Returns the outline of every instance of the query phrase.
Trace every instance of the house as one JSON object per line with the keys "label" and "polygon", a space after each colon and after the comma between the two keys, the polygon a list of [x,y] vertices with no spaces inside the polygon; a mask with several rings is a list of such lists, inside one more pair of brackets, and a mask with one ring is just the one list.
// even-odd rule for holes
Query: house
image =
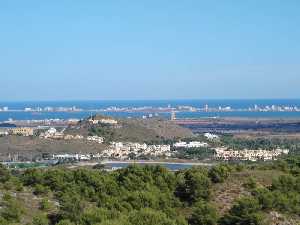
{"label": "house", "polygon": [[88,136],[87,139],[87,141],[99,143],[100,144],[104,142],[104,138],[103,137],[95,136]]}
{"label": "house", "polygon": [[0,136],[8,136],[9,134],[7,130],[0,130]]}
{"label": "house", "polygon": [[216,148],[215,151],[216,152],[215,157],[216,159],[225,161],[232,160],[251,161],[264,160],[262,161],[276,160],[280,155],[289,153],[289,150],[285,149],[265,150],[258,149],[260,150],[250,150],[246,149],[242,150],[229,150],[226,148]]}
{"label": "house", "polygon": [[184,142],[178,142],[173,145],[173,147],[178,148],[195,148],[206,147],[210,146],[208,144],[204,142],[193,141],[188,143]]}
{"label": "house", "polygon": [[220,136],[209,133],[205,133],[204,136],[205,137],[209,140],[215,140],[220,138],[218,137]]}
{"label": "house", "polygon": [[31,136],[35,135],[34,134],[34,132],[33,128],[23,127],[17,127],[19,128],[14,128],[10,129],[10,133],[13,135]]}
{"label": "house", "polygon": [[173,145],[175,148],[186,148],[187,147],[187,143],[185,142],[178,142]]}
{"label": "house", "polygon": [[208,144],[204,142],[192,141],[194,142],[190,142],[187,146],[189,148],[197,148],[204,147],[208,147]]}
{"label": "house", "polygon": [[105,118],[101,119],[98,119],[100,120],[94,119],[89,119],[89,123],[96,125],[97,124],[105,124],[114,125],[118,124],[118,121],[113,119]]}

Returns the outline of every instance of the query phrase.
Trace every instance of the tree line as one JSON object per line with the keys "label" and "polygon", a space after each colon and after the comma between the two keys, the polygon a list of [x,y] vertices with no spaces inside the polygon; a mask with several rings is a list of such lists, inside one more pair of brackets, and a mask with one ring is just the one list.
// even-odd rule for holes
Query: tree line
{"label": "tree line", "polygon": [[[290,158],[281,161],[264,165],[237,165],[221,164],[211,168],[197,167],[176,172],[172,172],[160,166],[138,166],[134,165],[127,168],[112,172],[106,172],[101,169],[69,169],[61,168],[39,169],[28,169],[24,171],[12,171],[0,166],[0,182],[3,195],[0,198],[0,225],[18,224],[39,225],[148,225],[244,225],[248,224],[259,225],[264,224],[266,213],[272,210],[293,215],[300,215],[300,159]],[[229,211],[224,214],[220,214],[212,200],[215,194],[213,190],[214,185],[225,182],[231,174],[243,170],[253,170],[254,168],[261,170],[279,170],[283,175],[273,180],[271,186],[263,187],[257,184],[254,180],[250,180],[246,185],[250,195],[237,199]],[[40,199],[39,213],[28,219],[28,208],[26,209],[18,197],[11,194],[21,192],[25,189],[30,191]]]}

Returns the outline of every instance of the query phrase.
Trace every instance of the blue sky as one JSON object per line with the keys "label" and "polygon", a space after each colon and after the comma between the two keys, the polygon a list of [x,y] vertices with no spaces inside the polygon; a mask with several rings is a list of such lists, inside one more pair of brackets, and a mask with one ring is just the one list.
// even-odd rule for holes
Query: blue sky
{"label": "blue sky", "polygon": [[300,16],[299,12],[300,0],[247,0],[243,1],[233,0],[212,0],[208,1],[194,0],[153,0],[149,1],[137,0],[104,1],[92,0],[83,1],[65,0],[37,1],[31,0],[0,1],[0,100],[48,100],[89,99],[147,99],[212,98],[300,98]]}

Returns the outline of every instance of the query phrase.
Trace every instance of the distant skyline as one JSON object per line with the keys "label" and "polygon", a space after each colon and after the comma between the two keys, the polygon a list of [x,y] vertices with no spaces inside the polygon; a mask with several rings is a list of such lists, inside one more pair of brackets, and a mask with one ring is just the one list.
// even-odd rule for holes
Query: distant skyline
{"label": "distant skyline", "polygon": [[191,99],[300,99],[300,31],[298,27],[300,23],[300,1],[294,0],[285,1],[275,0],[221,1],[181,0],[165,1],[154,0],[150,1],[125,0],[99,1],[94,0],[84,1],[58,0],[46,1],[26,0],[0,1],[0,101],[67,100],[88,100]]}

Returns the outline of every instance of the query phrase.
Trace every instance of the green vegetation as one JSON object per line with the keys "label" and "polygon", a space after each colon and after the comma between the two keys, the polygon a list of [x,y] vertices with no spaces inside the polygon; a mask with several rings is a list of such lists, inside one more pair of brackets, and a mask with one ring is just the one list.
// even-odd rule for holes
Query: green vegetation
{"label": "green vegetation", "polygon": [[[284,218],[292,219],[296,225],[300,222],[300,158],[290,158],[276,162],[265,164],[237,165],[221,164],[212,168],[198,167],[176,172],[172,172],[160,166],[133,166],[113,172],[106,172],[100,169],[66,169],[62,168],[42,169],[28,169],[24,171],[11,171],[2,166],[0,168],[0,188],[2,195],[0,195],[0,224],[10,225],[14,224],[39,225],[154,225],[244,225],[252,224],[256,225],[273,224],[272,212],[279,214]],[[223,196],[229,192],[230,196]]]}
{"label": "green vegetation", "polygon": [[114,129],[113,130],[112,126],[105,124],[100,124],[96,126],[95,125],[90,128],[89,131],[89,135],[92,136],[96,135],[97,136],[104,137],[105,141],[105,142],[110,143],[110,142],[115,140],[116,139],[116,135]]}
{"label": "green vegetation", "polygon": [[300,143],[299,139],[293,139],[271,138],[256,138],[252,139],[246,138],[236,138],[232,135],[225,135],[221,136],[220,144],[226,146],[227,146],[231,149],[241,150],[246,149],[260,149],[273,150],[277,148],[288,149],[293,153],[295,153],[300,152]]}
{"label": "green vegetation", "polygon": [[204,202],[198,202],[193,208],[192,214],[188,220],[190,225],[216,225],[218,221],[218,214],[215,208],[211,205]]}
{"label": "green vegetation", "polygon": [[185,149],[187,148],[180,148],[175,150],[179,153],[176,154],[176,158],[183,159],[200,160],[211,159],[213,156],[215,152],[212,148],[205,147],[202,147],[198,148],[191,148]]}

